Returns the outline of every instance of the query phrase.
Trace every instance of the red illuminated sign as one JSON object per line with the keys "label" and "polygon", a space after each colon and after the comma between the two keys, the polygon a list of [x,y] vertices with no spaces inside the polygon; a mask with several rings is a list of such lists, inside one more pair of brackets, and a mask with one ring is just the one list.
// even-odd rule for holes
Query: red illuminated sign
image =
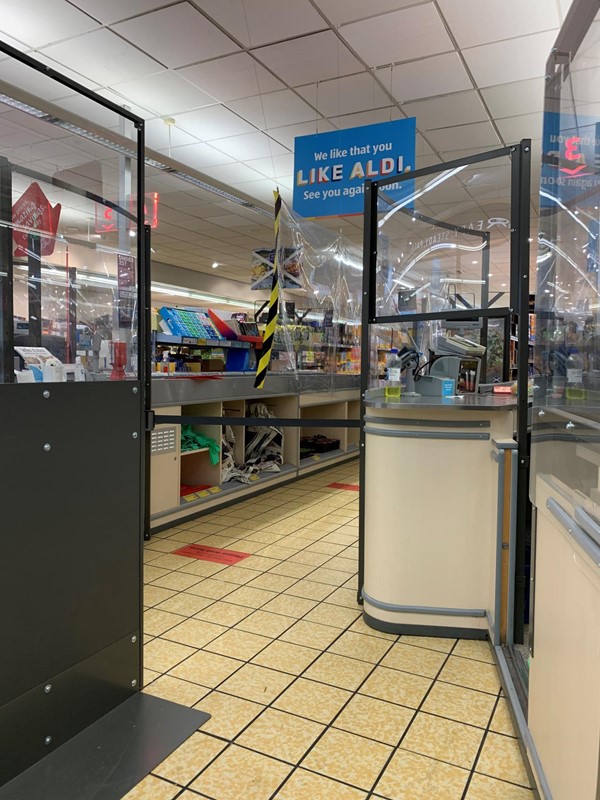
{"label": "red illuminated sign", "polygon": [[[113,232],[118,230],[118,212],[112,208],[100,204],[96,204],[95,215],[95,225],[96,233],[106,233]],[[153,229],[157,228],[158,224],[158,212],[159,194],[155,192],[145,194],[144,213],[144,224],[149,226]],[[135,201],[135,197],[130,197],[130,210],[132,214],[136,214]],[[129,227],[133,228],[135,224],[130,220],[128,220]]]}
{"label": "red illuminated sign", "polygon": [[13,206],[12,213],[14,227],[22,230],[13,230],[13,238],[16,244],[14,256],[26,256],[28,248],[27,243],[29,231],[49,234],[45,236],[42,235],[40,245],[41,255],[50,255],[54,252],[56,235],[61,211],[61,205],[57,204],[53,207],[38,184],[34,181]]}

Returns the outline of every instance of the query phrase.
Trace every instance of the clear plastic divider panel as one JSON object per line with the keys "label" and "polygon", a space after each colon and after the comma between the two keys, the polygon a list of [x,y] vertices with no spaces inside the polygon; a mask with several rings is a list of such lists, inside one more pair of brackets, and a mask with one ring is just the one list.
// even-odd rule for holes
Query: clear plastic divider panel
{"label": "clear plastic divider panel", "polygon": [[[132,121],[25,65],[10,61],[12,85],[0,84],[0,221],[1,363],[0,382],[48,382],[137,379],[138,373],[138,296],[137,129]],[[44,100],[30,94],[44,89]]]}

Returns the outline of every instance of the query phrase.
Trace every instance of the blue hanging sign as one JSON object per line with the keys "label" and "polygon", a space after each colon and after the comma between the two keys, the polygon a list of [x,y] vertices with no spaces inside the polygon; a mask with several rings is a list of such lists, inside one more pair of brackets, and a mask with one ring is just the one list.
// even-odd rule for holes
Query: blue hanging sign
{"label": "blue hanging sign", "polygon": [[[362,214],[364,207],[364,180],[370,179],[374,180],[403,173],[415,169],[416,119],[405,119],[299,137],[295,137],[294,160],[294,185],[293,210],[303,217],[323,217]],[[413,189],[413,180],[386,186],[385,192],[396,200],[408,196]]]}

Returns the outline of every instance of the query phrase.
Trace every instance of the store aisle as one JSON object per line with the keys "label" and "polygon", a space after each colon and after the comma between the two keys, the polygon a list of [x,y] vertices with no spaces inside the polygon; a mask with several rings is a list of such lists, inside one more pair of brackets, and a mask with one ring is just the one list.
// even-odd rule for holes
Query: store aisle
{"label": "store aisle", "polygon": [[[356,601],[358,470],[355,461],[156,535],[145,547],[146,689],[149,693],[210,712],[212,719],[127,795],[127,800],[196,800],[200,797],[216,800],[346,800],[533,800],[488,643],[394,636],[373,631],[363,623]],[[190,542],[252,554],[232,567],[172,554]],[[350,488],[329,488],[333,482]]]}

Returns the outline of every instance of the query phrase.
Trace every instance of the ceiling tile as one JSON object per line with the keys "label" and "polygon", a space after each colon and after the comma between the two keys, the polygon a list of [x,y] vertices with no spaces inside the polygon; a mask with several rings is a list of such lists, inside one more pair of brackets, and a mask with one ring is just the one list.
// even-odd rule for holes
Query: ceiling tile
{"label": "ceiling tile", "polygon": [[455,49],[434,4],[425,4],[404,9],[363,21],[342,26],[339,33],[370,66],[375,66],[414,59]]}
{"label": "ceiling tile", "polygon": [[262,179],[248,182],[244,182],[243,187],[244,193],[271,205],[273,204],[273,192],[276,187],[276,180],[263,178]]}
{"label": "ceiling tile", "polygon": [[113,26],[113,30],[170,68],[179,67],[199,61],[210,59],[237,51],[239,47],[196,9],[187,3],[181,3]]}
{"label": "ceiling tile", "polygon": [[563,22],[569,10],[573,0],[558,0],[559,6],[559,10],[561,19],[561,23]]}
{"label": "ceiling tile", "polygon": [[196,138],[184,131],[176,125],[172,126],[166,125],[163,118],[147,120],[145,126],[146,145],[150,148],[157,150],[181,146],[197,142]]}
{"label": "ceiling tile", "polygon": [[230,185],[235,188],[237,184],[258,179],[262,177],[259,173],[242,163],[233,163],[204,168],[203,173],[219,181]]}
{"label": "ceiling tile", "polygon": [[337,127],[341,129],[346,129],[348,128],[374,124],[403,118],[403,115],[396,106],[389,106],[384,108],[331,118],[331,122]]}
{"label": "ceiling tile", "polygon": [[[392,93],[399,102],[403,102],[466,90],[472,88],[472,84],[456,52],[446,54],[395,66],[393,70],[387,69],[387,86],[390,82],[390,71],[392,80]],[[384,71],[378,71],[378,77]]]}
{"label": "ceiling tile", "polygon": [[97,22],[79,10],[61,0],[43,0],[43,4],[37,0],[3,0],[1,9],[0,26],[1,31],[33,47],[40,47],[64,38],[77,36],[98,27]]}
{"label": "ceiling tile", "polygon": [[293,87],[358,72],[364,68],[331,30],[321,33],[297,38],[289,41],[254,50],[254,55],[284,81]]}
{"label": "ceiling tile", "polygon": [[[2,80],[14,86],[51,102],[63,97],[73,94],[73,91],[51,78],[14,59],[8,59],[2,62],[1,75]],[[99,84],[87,81],[88,88],[99,89]],[[54,64],[55,68],[60,69],[59,64]]]}
{"label": "ceiling tile", "polygon": [[466,48],[497,41],[553,29],[558,29],[559,25],[558,9],[555,2],[546,0],[503,0],[499,2],[486,3],[484,11],[480,0],[439,0],[440,8],[457,40],[459,47]]}
{"label": "ceiling tile", "polygon": [[267,132],[272,138],[290,150],[294,149],[294,139],[298,136],[306,135],[334,130],[335,128],[328,120],[319,119],[312,122],[284,126],[277,128],[269,129]]}
{"label": "ceiling tile", "polygon": [[104,24],[109,24],[168,5],[178,0],[126,0],[126,3],[121,0],[71,0],[73,4]]}
{"label": "ceiling tile", "polygon": [[556,37],[556,30],[544,32],[464,50],[463,54],[476,82],[479,87],[494,86],[501,82],[513,82],[543,76],[547,59]]}
{"label": "ceiling tile", "polygon": [[542,134],[543,113],[533,113],[495,121],[504,139],[507,144],[513,144],[525,138],[536,139],[540,139]]}
{"label": "ceiling tile", "polygon": [[285,154],[287,152],[285,148],[264,134],[259,132],[240,135],[216,140],[212,143],[214,147],[224,152],[240,162],[258,158],[262,158]]}
{"label": "ceiling tile", "polygon": [[334,25],[338,25],[397,10],[404,7],[417,4],[420,0],[371,0],[367,3],[363,0],[327,0],[317,0],[317,5]]}
{"label": "ceiling tile", "polygon": [[195,85],[213,96],[221,102],[254,96],[264,92],[270,92],[283,88],[284,84],[276,78],[246,53],[237,53],[232,55],[194,65],[180,69],[178,73]]}
{"label": "ceiling tile", "polygon": [[154,110],[153,116],[158,115],[162,116],[176,114],[180,112],[212,105],[216,103],[214,99],[186,81],[173,71],[164,71],[154,75],[114,85],[113,89],[125,98]]}
{"label": "ceiling tile", "polygon": [[[235,228],[254,227],[254,222],[245,218],[232,213],[211,217],[211,223],[228,228]],[[213,244],[218,245],[217,239]]]}
{"label": "ceiling tile", "polygon": [[160,71],[162,67],[158,62],[142,53],[134,47],[107,29],[101,29],[49,47],[45,47],[42,52],[59,63],[105,86],[115,83],[134,79]]}
{"label": "ceiling tile", "polygon": [[313,120],[317,117],[317,113],[306,103],[292,91],[288,89],[230,102],[227,104],[230,109],[261,129],[275,127],[290,123],[298,123]]}
{"label": "ceiling tile", "polygon": [[482,90],[482,95],[492,115],[496,118],[512,116],[543,110],[544,102],[545,83],[543,77],[522,81],[497,85]]}
{"label": "ceiling tile", "polygon": [[[118,130],[120,123],[120,116],[115,112],[111,111],[83,96],[78,94],[60,100],[57,105],[65,110],[77,115],[85,120],[89,120],[94,123],[108,129]],[[136,109],[131,109],[136,113]]]}
{"label": "ceiling tile", "polygon": [[347,114],[382,107],[390,104],[390,99],[369,73],[364,72],[352,76],[311,84],[298,89],[299,93],[322,113],[328,117]]}
{"label": "ceiling tile", "polygon": [[404,104],[403,111],[410,117],[416,117],[418,129],[425,131],[438,128],[487,120],[488,116],[480,99],[475,91],[460,92],[433,99]]}
{"label": "ceiling tile", "polygon": [[276,156],[272,158],[255,159],[245,162],[248,166],[265,176],[270,178],[274,178],[282,176],[286,176],[293,172],[294,166],[294,159],[293,154],[289,154]]}
{"label": "ceiling tile", "polygon": [[500,143],[491,123],[489,121],[445,128],[440,130],[433,130],[428,132],[428,139],[437,150],[445,152],[464,148],[497,147]]}
{"label": "ceiling tile", "polygon": [[193,168],[201,170],[208,167],[232,163],[233,159],[209,145],[202,143],[197,143],[171,148],[170,154],[168,150],[161,150],[164,154]]}
{"label": "ceiling tile", "polygon": [[187,132],[202,140],[206,141],[253,132],[255,128],[228,109],[223,106],[216,105],[193,111],[178,114],[176,118],[177,125]]}
{"label": "ceiling tile", "polygon": [[216,21],[246,46],[252,47],[324,29],[327,25],[308,0],[296,0],[287,3],[282,7],[280,0],[206,0],[193,0],[194,4]]}

